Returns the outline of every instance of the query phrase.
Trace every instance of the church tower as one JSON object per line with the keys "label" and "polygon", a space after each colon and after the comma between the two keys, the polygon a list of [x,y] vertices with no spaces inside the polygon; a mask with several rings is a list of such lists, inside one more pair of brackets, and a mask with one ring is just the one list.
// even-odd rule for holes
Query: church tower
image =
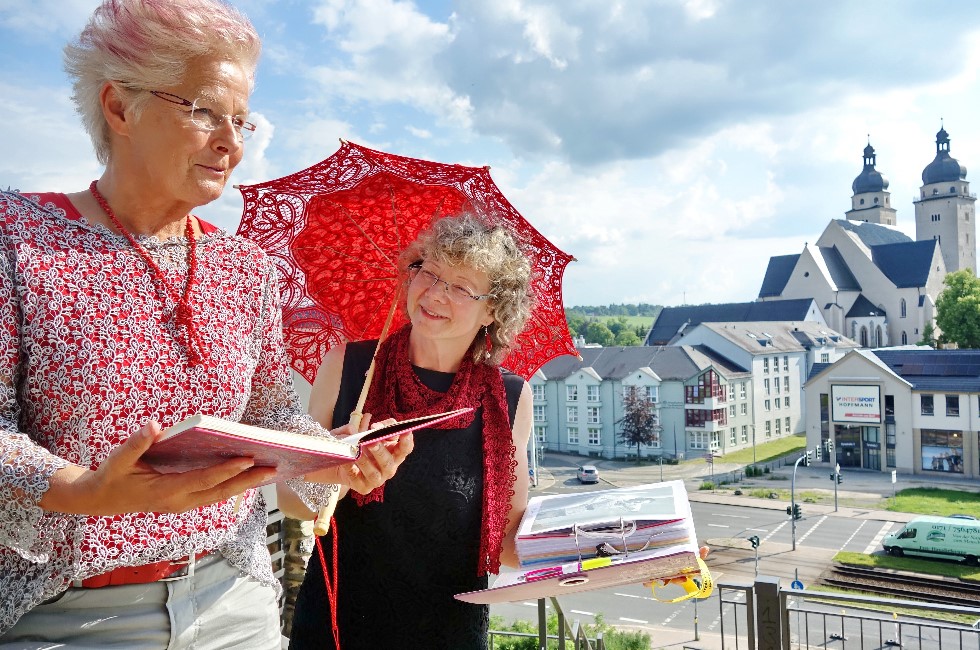
{"label": "church tower", "polygon": [[869,142],[864,151],[864,168],[852,183],[852,208],[844,214],[848,220],[892,226],[896,225],[896,210],[890,206],[890,194],[887,190],[889,183],[887,179],[875,169],[876,159],[875,151]]}
{"label": "church tower", "polygon": [[966,167],[950,156],[950,139],[945,129],[941,128],[936,137],[936,157],[922,172],[922,185],[919,199],[915,201],[916,240],[938,239],[948,273],[968,268],[976,274],[976,215],[975,210],[976,196],[970,194]]}

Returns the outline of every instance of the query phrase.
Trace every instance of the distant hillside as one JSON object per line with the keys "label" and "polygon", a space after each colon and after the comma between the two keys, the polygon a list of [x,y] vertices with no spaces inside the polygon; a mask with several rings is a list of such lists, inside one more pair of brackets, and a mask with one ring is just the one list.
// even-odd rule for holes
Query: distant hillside
{"label": "distant hillside", "polygon": [[662,311],[662,306],[641,303],[600,306],[577,306],[566,309],[566,315],[570,330],[574,336],[583,336],[586,343],[607,346],[624,346],[641,345],[655,318]]}
{"label": "distant hillside", "polygon": [[652,305],[644,303],[638,304],[613,304],[601,306],[577,306],[566,308],[566,313],[570,316],[573,314],[587,318],[594,317],[621,316],[639,316],[655,318],[663,308],[661,305]]}

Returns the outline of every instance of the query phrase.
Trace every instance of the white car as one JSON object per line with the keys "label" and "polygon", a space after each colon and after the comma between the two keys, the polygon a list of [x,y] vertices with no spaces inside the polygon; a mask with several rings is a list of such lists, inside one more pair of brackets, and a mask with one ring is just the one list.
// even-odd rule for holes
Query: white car
{"label": "white car", "polygon": [[597,483],[599,479],[599,473],[597,468],[593,465],[583,465],[578,467],[577,472],[577,477],[580,483],[584,484],[587,483]]}

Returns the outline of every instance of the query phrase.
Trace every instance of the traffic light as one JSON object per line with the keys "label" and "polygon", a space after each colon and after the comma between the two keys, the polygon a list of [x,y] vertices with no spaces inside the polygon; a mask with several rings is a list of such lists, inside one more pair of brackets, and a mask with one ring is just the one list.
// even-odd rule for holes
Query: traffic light
{"label": "traffic light", "polygon": [[755,549],[759,547],[760,541],[758,536],[751,536],[747,538],[751,545],[753,549]]}
{"label": "traffic light", "polygon": [[837,472],[836,477],[837,483],[840,484],[843,482],[843,478],[841,474]]}
{"label": "traffic light", "polygon": [[827,449],[828,453],[832,455],[834,451],[834,444],[833,439],[829,439],[826,441]]}
{"label": "traffic light", "polygon": [[838,475],[832,472],[829,476],[830,480],[833,481],[836,479],[834,478],[838,476]]}
{"label": "traffic light", "polygon": [[789,506],[789,504],[786,508],[786,514],[788,515],[792,515],[793,509],[792,511],[792,506]]}
{"label": "traffic light", "polygon": [[801,457],[801,463],[799,463],[805,467],[808,467],[811,462],[811,456],[812,450],[806,450],[804,454]]}
{"label": "traffic light", "polygon": [[798,520],[802,518],[801,506],[798,504],[793,504],[792,509],[793,518]]}

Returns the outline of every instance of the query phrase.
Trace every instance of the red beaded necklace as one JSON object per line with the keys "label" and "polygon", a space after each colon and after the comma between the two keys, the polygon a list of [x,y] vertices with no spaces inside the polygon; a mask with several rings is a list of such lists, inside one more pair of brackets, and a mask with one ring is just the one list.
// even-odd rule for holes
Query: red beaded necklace
{"label": "red beaded necklace", "polygon": [[202,360],[203,346],[193,320],[193,309],[190,302],[190,296],[196,283],[197,268],[196,239],[190,214],[186,216],[185,231],[189,245],[188,254],[188,276],[183,295],[179,295],[175,289],[168,283],[165,275],[143,246],[136,239],[118,220],[105,198],[97,189],[97,179],[90,184],[90,191],[113,225],[122,234],[151,270],[156,282],[175,304],[174,319],[177,326],[183,329],[188,357],[192,364],[199,364]]}

